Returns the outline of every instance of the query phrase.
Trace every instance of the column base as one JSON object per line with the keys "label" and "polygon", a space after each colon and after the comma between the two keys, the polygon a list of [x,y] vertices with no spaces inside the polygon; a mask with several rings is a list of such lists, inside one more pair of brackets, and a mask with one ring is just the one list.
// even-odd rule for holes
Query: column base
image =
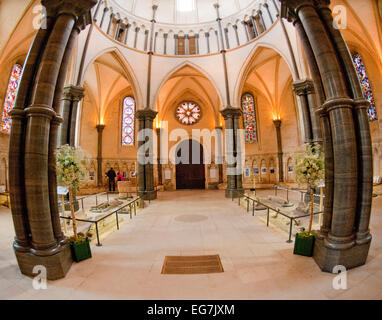
{"label": "column base", "polygon": [[15,253],[21,273],[27,276],[35,277],[37,274],[33,272],[33,268],[40,265],[45,266],[47,273],[47,280],[55,280],[60,279],[65,277],[71,266],[73,261],[71,251],[70,244],[68,243],[63,245],[59,251],[55,254],[50,256],[37,256],[30,252],[21,252],[15,249]]}
{"label": "column base", "polygon": [[244,189],[226,189],[225,192],[225,197],[228,198],[238,198],[243,196],[244,194]]}
{"label": "column base", "polygon": [[138,195],[142,197],[145,200],[153,200],[157,199],[157,191],[155,190],[151,191],[143,192],[138,191]]}
{"label": "column base", "polygon": [[351,248],[343,250],[341,250],[325,247],[325,239],[320,238],[316,237],[315,241],[313,258],[322,271],[332,273],[335,266],[340,265],[344,266],[347,270],[361,266],[365,264],[367,259],[370,246],[371,242],[363,244],[357,244]]}

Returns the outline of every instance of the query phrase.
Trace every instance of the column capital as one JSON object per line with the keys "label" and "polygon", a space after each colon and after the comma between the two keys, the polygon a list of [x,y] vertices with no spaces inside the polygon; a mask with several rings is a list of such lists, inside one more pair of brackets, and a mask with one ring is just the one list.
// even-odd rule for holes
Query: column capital
{"label": "column capital", "polygon": [[142,120],[154,120],[158,112],[155,111],[150,109],[143,109],[145,110],[140,110],[136,111],[135,115],[137,119]]}
{"label": "column capital", "polygon": [[85,95],[84,94],[85,89],[83,87],[71,85],[68,85],[64,87],[63,94],[63,99],[68,100],[76,100],[80,101]]}
{"label": "column capital", "polygon": [[94,7],[98,1],[96,0],[67,0],[63,1],[63,0],[59,1],[55,0],[41,0],[41,4],[47,9],[47,16],[56,16],[62,14],[72,14],[77,18],[82,16],[86,16],[87,24],[91,24],[91,14],[90,9]]}
{"label": "column capital", "polygon": [[315,92],[314,84],[312,80],[310,79],[306,79],[304,80],[299,80],[294,82],[293,85],[293,89],[298,96],[300,96],[306,94],[311,94]]}
{"label": "column capital", "polygon": [[238,118],[242,116],[242,112],[241,109],[237,108],[228,107],[224,109],[220,111],[220,112],[225,120],[228,118]]}

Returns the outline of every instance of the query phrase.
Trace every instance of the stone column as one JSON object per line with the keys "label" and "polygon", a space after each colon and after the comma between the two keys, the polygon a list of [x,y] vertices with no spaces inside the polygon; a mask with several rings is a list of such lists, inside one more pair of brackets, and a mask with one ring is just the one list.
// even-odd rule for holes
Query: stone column
{"label": "stone column", "polygon": [[240,46],[240,42],[238,32],[237,28],[238,29],[237,25],[233,25],[233,28],[235,32],[236,42],[237,40],[237,46]]}
{"label": "stone column", "polygon": [[138,33],[140,29],[139,27],[136,27],[135,30],[134,46],[135,50],[136,49],[138,37]]}
{"label": "stone column", "polygon": [[[331,128],[328,113],[320,107],[317,112],[321,126],[321,138],[323,142],[323,147],[325,154],[325,188],[324,211],[321,229],[317,236],[322,239],[327,236],[331,226],[333,205],[334,185],[334,161]],[[295,18],[294,23],[302,43],[309,66],[315,90],[316,104],[317,106],[321,106],[325,103],[326,97],[321,80],[320,72],[312,49],[307,36],[300,20],[296,19]]]}
{"label": "stone column", "polygon": [[248,28],[247,30],[247,23],[246,21],[242,21],[242,24],[244,28],[246,37],[247,39],[247,43],[250,39],[249,38]]}
{"label": "stone column", "polygon": [[257,29],[255,18],[255,17],[251,15],[250,20],[251,18],[252,28],[254,33],[254,37],[257,38],[259,34],[258,30]]}
{"label": "stone column", "polygon": [[123,40],[124,44],[127,44],[127,42],[129,30],[131,26],[132,25],[128,23],[125,28],[125,32],[124,41]]}
{"label": "stone column", "polygon": [[210,49],[209,36],[209,32],[206,32],[205,35],[207,47],[207,53],[210,53]]}
{"label": "stone column", "polygon": [[163,35],[164,41],[164,53],[162,54],[166,55],[167,53],[167,45],[168,33],[164,33]]}
{"label": "stone column", "polygon": [[228,34],[228,28],[224,28],[224,32],[225,36],[226,44],[227,49],[230,49]]}
{"label": "stone column", "polygon": [[262,10],[257,10],[257,14],[259,15],[260,20],[264,30],[265,32],[267,28],[266,27],[263,15]]}
{"label": "stone column", "polygon": [[108,6],[107,8],[106,6],[103,11],[102,20],[101,18],[100,26],[101,30],[102,28],[106,14],[109,10]]}
{"label": "stone column", "polygon": [[185,55],[189,55],[189,35],[185,35],[184,37],[185,41],[184,44],[185,42]]}
{"label": "stone column", "polygon": [[281,129],[281,124],[282,124],[281,120],[274,120],[273,122],[275,126],[276,130],[277,144],[278,163],[279,173],[279,182],[284,182],[284,173],[283,154],[282,142]]}
{"label": "stone column", "polygon": [[296,94],[300,100],[302,109],[304,125],[305,129],[305,142],[308,143],[315,142],[319,143],[322,142],[321,131],[319,120],[316,114],[317,111],[314,84],[312,80],[307,79],[305,80],[299,80],[293,83],[293,87]]}
{"label": "stone column", "polygon": [[110,14],[110,18],[107,30],[106,34],[107,33],[109,36],[110,34],[110,32],[114,17],[116,16],[114,15],[116,14],[112,13]]}
{"label": "stone column", "polygon": [[242,170],[241,165],[237,162],[241,160],[241,154],[238,154],[238,149],[240,152],[240,141],[238,138],[239,120],[242,115],[241,109],[229,107],[221,111],[221,113],[224,118],[226,123],[225,128],[226,133],[225,136],[226,153],[227,169],[227,181],[226,198],[237,198],[243,194],[242,183]]}
{"label": "stone column", "polygon": [[[55,1],[41,0],[42,4],[47,10],[48,29],[38,31],[27,58],[21,82],[15,110],[11,114],[13,121],[10,140],[10,160],[17,154],[18,158],[15,164],[10,165],[10,173],[20,178],[10,178],[10,186],[11,198],[16,200],[12,207],[12,213],[15,221],[16,237],[14,247],[17,260],[22,274],[33,276],[33,268],[37,265],[44,265],[47,270],[47,279],[52,280],[64,277],[70,267],[72,259],[69,245],[63,238],[58,226],[57,208],[50,208],[55,205],[57,195],[55,191],[56,186],[51,177],[55,159],[54,152],[56,141],[57,124],[60,120],[57,110],[57,94],[61,92],[65,72],[74,40],[78,33],[77,28],[81,29],[91,22],[90,9],[96,4],[97,0],[68,0],[59,2]],[[14,194],[22,190],[21,194]]]}
{"label": "stone column", "polygon": [[199,43],[199,34],[195,34],[196,48],[196,53],[198,56],[200,52]]}
{"label": "stone column", "polygon": [[371,211],[372,197],[373,164],[372,155],[371,137],[367,115],[367,110],[369,106],[369,102],[364,98],[349,50],[339,30],[333,27],[333,18],[328,1],[319,1],[318,11],[329,32],[332,37],[337,54],[347,75],[348,83],[348,88],[351,92],[355,103],[354,107],[355,115],[354,119],[356,128],[356,132],[358,147],[359,178],[358,185],[358,202],[356,216],[356,242],[361,245],[370,243],[371,237],[369,227]]}
{"label": "stone column", "polygon": [[75,146],[75,140],[76,126],[78,110],[78,105],[84,96],[84,88],[79,86],[68,85],[64,87],[62,99],[62,112],[63,122],[60,128],[58,139],[59,139],[58,145],[62,145],[68,144],[71,146]]}
{"label": "stone column", "polygon": [[46,23],[47,29],[39,29],[35,37],[26,60],[14,108],[10,111],[10,116],[12,120],[12,124],[10,133],[9,152],[9,184],[10,198],[12,205],[12,215],[15,232],[15,240],[13,246],[15,251],[23,252],[27,253],[30,249],[31,245],[30,229],[29,224],[25,196],[24,150],[23,146],[25,142],[25,113],[24,109],[28,102],[29,89],[33,82],[34,75],[36,71],[36,67],[41,52],[45,46],[54,23],[54,19],[49,11]]}
{"label": "stone column", "polygon": [[174,36],[175,47],[174,45],[174,54],[177,55],[178,53],[178,36],[176,33]]}
{"label": "stone column", "polygon": [[98,187],[102,187],[103,185],[103,176],[102,163],[103,159],[102,152],[102,145],[103,147],[102,139],[103,131],[106,125],[100,124],[96,126],[96,127],[98,135],[97,154],[97,185]]}
{"label": "stone column", "polygon": [[219,184],[222,183],[223,183],[223,165],[224,161],[223,150],[223,146],[222,127],[220,126],[216,127],[215,128],[215,129],[217,133],[217,138],[215,143],[218,143],[218,148],[217,146],[218,151],[218,155],[215,155],[219,170]]}
{"label": "stone column", "polygon": [[274,23],[274,20],[269,9],[269,5],[267,3],[263,3],[264,8],[265,7],[270,19],[272,24]]}
{"label": "stone column", "polygon": [[157,136],[157,142],[158,140],[157,147],[157,161],[158,179],[158,185],[162,185],[162,166],[160,161],[161,149],[161,142],[160,144],[161,138],[161,128],[157,128],[156,130]]}
{"label": "stone column", "polygon": [[[139,128],[138,137],[138,173],[138,194],[146,200],[153,200],[157,198],[157,193],[154,187],[154,180],[153,167],[154,161],[153,138],[154,138],[153,131],[153,122],[157,114],[154,110],[147,109],[136,111],[136,117],[138,121]],[[147,150],[143,150],[143,145],[145,144]],[[146,130],[144,135],[142,130]]]}
{"label": "stone column", "polygon": [[118,19],[116,23],[116,30],[114,38],[118,41],[118,40],[120,25],[122,21],[121,19]]}
{"label": "stone column", "polygon": [[[371,239],[367,230],[363,236],[365,241],[355,241],[358,224],[363,213],[365,223],[363,230],[368,229],[368,210],[371,194],[368,190],[373,182],[370,174],[364,175],[364,171],[370,164],[368,149],[370,145],[370,133],[368,125],[364,124],[363,120],[359,121],[357,107],[359,106],[354,88],[349,90],[348,83],[356,83],[349,69],[351,64],[345,62],[350,59],[350,55],[343,50],[345,43],[337,36],[332,23],[332,18],[326,7],[330,1],[308,0],[301,1],[289,0],[283,0],[282,12],[292,20],[300,20],[317,64],[326,98],[325,102],[322,108],[322,113],[327,114],[330,125],[331,133],[330,141],[333,147],[334,163],[334,186],[333,205],[330,229],[327,235],[318,238],[315,245],[314,258],[322,270],[332,272],[334,266],[343,265],[348,269],[362,265],[366,262]],[[361,164],[364,159],[366,163],[365,167]],[[360,150],[366,153],[359,154]]]}

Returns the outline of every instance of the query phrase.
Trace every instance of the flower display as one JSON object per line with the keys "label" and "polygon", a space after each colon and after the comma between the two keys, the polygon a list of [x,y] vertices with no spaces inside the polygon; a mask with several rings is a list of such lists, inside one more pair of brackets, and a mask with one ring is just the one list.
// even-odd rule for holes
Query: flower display
{"label": "flower display", "polygon": [[64,145],[58,149],[57,155],[56,168],[58,183],[65,186],[71,187],[76,191],[80,188],[82,180],[84,180],[86,172],[85,167],[86,161],[84,153],[81,148],[73,148],[68,145]]}
{"label": "flower display", "polygon": [[300,183],[307,183],[310,187],[310,217],[309,228],[305,236],[315,235],[312,232],[312,225],[314,213],[314,187],[317,187],[319,183],[323,180],[325,175],[324,162],[324,155],[319,144],[307,144],[305,152],[297,157],[296,173],[297,181]]}

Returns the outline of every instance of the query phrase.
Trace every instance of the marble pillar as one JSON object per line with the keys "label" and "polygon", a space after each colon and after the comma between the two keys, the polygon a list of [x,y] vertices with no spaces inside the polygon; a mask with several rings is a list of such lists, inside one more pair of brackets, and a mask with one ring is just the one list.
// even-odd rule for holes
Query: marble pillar
{"label": "marble pillar", "polygon": [[75,140],[76,128],[78,112],[78,107],[80,102],[83,98],[85,89],[82,87],[70,85],[66,85],[64,89],[62,97],[62,112],[63,122],[60,128],[58,137],[59,141],[59,145],[63,145],[68,144],[71,146],[75,146]]}
{"label": "marble pillar", "polygon": [[136,118],[138,122],[138,155],[137,153],[138,161],[138,194],[146,200],[153,200],[157,198],[157,192],[154,186],[154,174],[153,167],[155,160],[154,161],[153,139],[155,138],[153,128],[153,122],[158,112],[148,109],[136,111]]}
{"label": "marble pillar", "polygon": [[103,144],[102,141],[103,131],[106,125],[100,124],[96,126],[98,136],[97,151],[97,185],[98,187],[102,187],[103,185],[103,177],[102,160],[103,162],[102,149]]}
{"label": "marble pillar", "polygon": [[[27,58],[15,107],[11,113],[12,125],[10,140],[10,189],[12,204],[12,212],[16,234],[14,245],[15,254],[22,273],[31,276],[35,275],[32,269],[37,265],[45,266],[48,280],[53,280],[64,277],[71,265],[72,259],[69,245],[58,226],[58,210],[54,207],[57,203],[56,182],[51,176],[55,166],[55,159],[54,155],[57,138],[57,127],[61,119],[57,102],[62,91],[63,81],[67,69],[70,53],[77,34],[91,22],[91,16],[90,9],[98,2],[94,0],[76,0],[54,1],[42,0],[41,4],[47,9],[47,28],[38,31]],[[18,160],[11,164],[16,155]]]}
{"label": "marble pillar", "polygon": [[299,80],[293,83],[293,88],[298,98],[300,99],[302,110],[305,133],[305,143],[321,143],[322,141],[321,129],[319,120],[319,116],[317,114],[317,100],[315,96],[315,92],[314,85],[313,81],[309,79]]}
{"label": "marble pillar", "polygon": [[282,140],[281,131],[281,127],[282,121],[280,120],[274,120],[273,122],[275,126],[276,130],[277,143],[277,147],[278,153],[277,151],[278,156],[279,182],[284,182],[284,170],[283,155]]}
{"label": "marble pillar", "polygon": [[[325,99],[321,109],[322,119],[326,119],[322,126],[324,135],[330,132],[330,137],[324,136],[324,145],[330,144],[329,153],[333,152],[333,198],[331,214],[326,216],[325,226],[326,230],[315,240],[314,259],[323,271],[332,272],[335,265],[342,265],[349,269],[365,264],[367,258],[371,240],[371,236],[368,230],[370,215],[372,174],[370,130],[366,118],[365,108],[367,104],[360,94],[360,84],[356,81],[354,69],[351,65],[350,54],[346,48],[346,44],[339,32],[333,25],[333,18],[329,7],[330,1],[322,0],[282,0],[282,16],[287,18],[300,28],[299,34],[305,33],[306,38],[301,40],[307,42],[313,55],[308,61],[314,77],[320,76]],[[329,225],[328,220],[329,216],[331,220]],[[314,74],[318,70],[319,75]]]}
{"label": "marble pillar", "polygon": [[225,120],[225,133],[226,131],[225,139],[226,151],[227,173],[227,183],[226,194],[225,192],[227,198],[236,198],[240,196],[244,193],[242,186],[242,170],[240,170],[241,166],[239,162],[242,156],[240,152],[241,148],[240,143],[240,139],[238,139],[239,120],[242,116],[242,112],[239,108],[226,108],[220,112]]}

